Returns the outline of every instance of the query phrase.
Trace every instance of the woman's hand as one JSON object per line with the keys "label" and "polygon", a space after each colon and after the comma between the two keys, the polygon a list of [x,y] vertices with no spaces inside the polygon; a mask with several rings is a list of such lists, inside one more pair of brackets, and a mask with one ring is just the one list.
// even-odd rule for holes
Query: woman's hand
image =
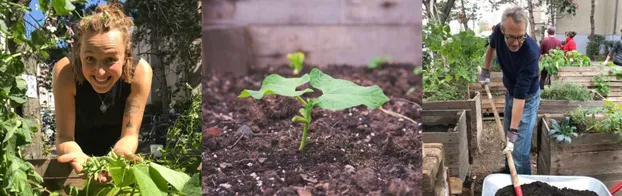
{"label": "woman's hand", "polygon": [[143,159],[132,152],[131,151],[120,148],[118,148],[114,150],[114,154],[115,153],[118,155],[120,155],[133,162],[142,162],[143,160]]}
{"label": "woman's hand", "polygon": [[88,160],[89,156],[82,152],[70,152],[72,153],[64,154],[57,158],[58,163],[70,163],[76,172],[77,173],[79,174],[83,172],[83,166],[86,162]]}
{"label": "woman's hand", "polygon": [[[57,158],[58,163],[70,163],[76,172],[78,174],[82,174],[84,169],[83,166],[86,162],[88,160],[89,156],[82,152],[70,152],[72,153],[64,154]],[[98,176],[93,180],[95,180],[100,183],[106,183],[112,180],[112,178],[107,172],[103,171],[102,171],[99,176]]]}

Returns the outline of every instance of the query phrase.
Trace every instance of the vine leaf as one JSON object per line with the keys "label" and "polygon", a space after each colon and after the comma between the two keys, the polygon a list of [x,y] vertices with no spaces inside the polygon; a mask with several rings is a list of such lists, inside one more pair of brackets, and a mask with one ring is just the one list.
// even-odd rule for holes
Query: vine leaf
{"label": "vine leaf", "polygon": [[21,195],[34,195],[33,190],[27,180],[27,176],[25,171],[23,169],[24,164],[22,159],[12,159],[10,165],[7,169],[5,176],[12,176],[8,180],[4,182],[3,186],[6,187],[9,192],[19,193]]}
{"label": "vine leaf", "polygon": [[184,186],[181,192],[185,195],[189,196],[194,195],[201,195],[202,189],[201,185],[201,181],[199,173],[195,174],[191,177],[191,178]]}
{"label": "vine leaf", "polygon": [[319,107],[330,110],[340,110],[361,105],[365,105],[369,108],[374,109],[386,103],[389,99],[378,86],[374,85],[374,86],[363,87],[349,81],[340,79],[335,79],[329,75],[322,73],[319,69],[315,68],[310,72],[311,79],[310,84],[315,88],[320,89],[323,93],[323,95],[313,100]]}
{"label": "vine leaf", "polygon": [[190,176],[184,173],[173,170],[155,163],[150,163],[150,172],[154,178],[155,182],[161,189],[163,184],[167,188],[167,184],[171,184],[175,190],[179,191],[183,190],[185,184],[190,180]]}
{"label": "vine leaf", "polygon": [[141,195],[150,195],[159,196],[157,195],[165,196],[166,194],[160,189],[159,188],[153,180],[150,175],[150,170],[148,166],[143,164],[139,164],[132,167],[132,171],[134,175],[140,191]]}
{"label": "vine leaf", "polygon": [[111,176],[112,176],[114,184],[118,187],[122,187],[131,185],[131,184],[135,183],[135,178],[132,172],[128,167],[127,169],[127,165],[124,161],[120,160],[115,160],[117,161],[111,162],[109,164],[109,171]]}
{"label": "vine leaf", "polygon": [[267,76],[262,83],[261,88],[259,91],[250,90],[244,89],[238,97],[241,98],[246,98],[250,96],[256,99],[261,99],[263,96],[268,95],[277,94],[283,96],[287,96],[292,97],[299,96],[305,93],[312,92],[314,91],[310,89],[306,89],[301,91],[296,91],[297,87],[309,82],[310,78],[308,74],[303,75],[299,78],[285,78],[277,74],[272,74]]}

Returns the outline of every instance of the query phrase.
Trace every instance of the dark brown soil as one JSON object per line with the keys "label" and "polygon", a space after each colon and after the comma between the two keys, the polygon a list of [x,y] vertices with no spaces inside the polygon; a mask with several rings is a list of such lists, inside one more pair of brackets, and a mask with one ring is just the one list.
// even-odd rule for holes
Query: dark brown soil
{"label": "dark brown soil", "polygon": [[[297,99],[272,95],[260,100],[236,98],[243,89],[259,89],[263,78],[273,72],[288,77],[292,74],[288,66],[281,66],[274,70],[252,70],[248,76],[236,78],[219,76],[203,76],[208,80],[204,85],[204,114],[203,195],[307,195],[311,193],[315,195],[420,195],[421,163],[421,136],[418,125],[386,114],[378,110],[370,111],[364,106],[334,112],[317,108],[312,112],[312,120],[304,153],[298,151],[302,132],[302,124],[291,124],[291,119],[301,106]],[[336,78],[349,80],[360,85],[379,85],[391,100],[383,108],[405,115],[420,123],[421,78],[413,75],[412,66],[402,65],[394,65],[375,70],[345,66],[331,66],[320,70]],[[413,93],[407,94],[410,87],[417,87]],[[307,66],[303,73],[307,73],[312,69]]]}
{"label": "dark brown soil", "polygon": [[[570,189],[566,188],[560,189],[543,182],[536,181],[531,183],[521,185],[523,195],[554,196],[599,196],[595,192],[586,190],[579,191],[579,190]],[[498,190],[495,196],[514,196],[515,194],[513,185],[509,185],[499,190]]]}

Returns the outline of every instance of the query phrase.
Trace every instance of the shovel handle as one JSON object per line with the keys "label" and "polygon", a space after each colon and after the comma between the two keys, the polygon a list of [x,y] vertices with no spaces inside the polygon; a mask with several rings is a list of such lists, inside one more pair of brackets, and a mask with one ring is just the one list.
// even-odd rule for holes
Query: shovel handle
{"label": "shovel handle", "polygon": [[[510,170],[512,180],[515,192],[515,195],[520,196],[522,196],[522,189],[521,189],[519,180],[517,174],[512,155],[509,151],[508,153],[507,151],[506,156]],[[491,94],[490,91],[488,84],[483,84],[491,104],[496,122],[498,126],[498,130],[502,141],[505,141],[505,133],[496,108],[495,103]]]}

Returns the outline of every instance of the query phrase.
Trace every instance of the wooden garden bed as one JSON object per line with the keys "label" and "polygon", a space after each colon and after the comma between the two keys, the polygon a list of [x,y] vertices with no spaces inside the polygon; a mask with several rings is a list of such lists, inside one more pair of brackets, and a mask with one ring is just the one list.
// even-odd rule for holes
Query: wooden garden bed
{"label": "wooden garden bed", "polygon": [[464,182],[470,168],[468,157],[469,151],[467,144],[466,111],[454,112],[456,111],[427,111],[423,110],[421,115],[423,119],[423,132],[422,139],[423,143],[443,143],[445,163],[450,169],[450,176],[457,177]]}
{"label": "wooden garden bed", "polygon": [[50,190],[61,190],[64,186],[71,185],[81,189],[85,181],[85,180],[76,174],[71,165],[67,163],[60,163],[55,159],[36,159],[26,160],[34,166],[36,172],[43,177],[44,181],[43,186]]}
{"label": "wooden garden bed", "polygon": [[437,196],[446,195],[448,191],[449,186],[447,178],[447,170],[445,165],[444,158],[443,144],[439,143],[425,143],[424,146],[425,147],[423,160],[422,171],[422,189],[423,195]]}
{"label": "wooden garden bed", "polygon": [[553,100],[541,99],[538,114],[563,114],[567,112],[570,112],[576,109],[580,106],[583,108],[590,108],[603,107],[605,98],[594,90],[590,90],[593,96],[594,96],[594,100],[585,101],[563,100]]}
{"label": "wooden garden bed", "polygon": [[615,67],[603,66],[596,66],[586,67],[564,67],[560,68],[558,73],[555,77],[551,77],[551,81],[566,81],[573,82],[581,86],[583,86],[593,90],[597,88],[596,83],[592,82],[593,78],[598,75],[603,74],[610,80],[609,84],[612,92],[606,98],[617,103],[622,102],[622,80],[618,80],[615,75],[610,71],[614,69],[618,71],[622,71],[622,67],[614,66]]}
{"label": "wooden garden bed", "polygon": [[622,145],[619,144],[620,137],[615,134],[601,133],[582,133],[577,137],[573,137],[571,144],[563,144],[559,143],[554,139],[547,136],[550,129],[550,123],[549,119],[554,119],[561,123],[563,116],[559,114],[553,115],[546,114],[538,121],[538,136],[537,140],[539,144],[538,150],[537,167],[537,175],[562,175],[585,176],[593,177],[603,182],[609,189],[622,180],[622,151]]}
{"label": "wooden garden bed", "polygon": [[[422,110],[431,111],[453,111],[455,112],[466,111],[467,133],[467,142],[470,152],[474,152],[480,148],[481,135],[482,129],[482,111],[481,99],[482,95],[478,92],[474,92],[476,93],[471,93],[471,99],[466,100],[448,101],[429,101],[423,102]],[[469,163],[472,164],[473,162],[473,153],[469,153]]]}

